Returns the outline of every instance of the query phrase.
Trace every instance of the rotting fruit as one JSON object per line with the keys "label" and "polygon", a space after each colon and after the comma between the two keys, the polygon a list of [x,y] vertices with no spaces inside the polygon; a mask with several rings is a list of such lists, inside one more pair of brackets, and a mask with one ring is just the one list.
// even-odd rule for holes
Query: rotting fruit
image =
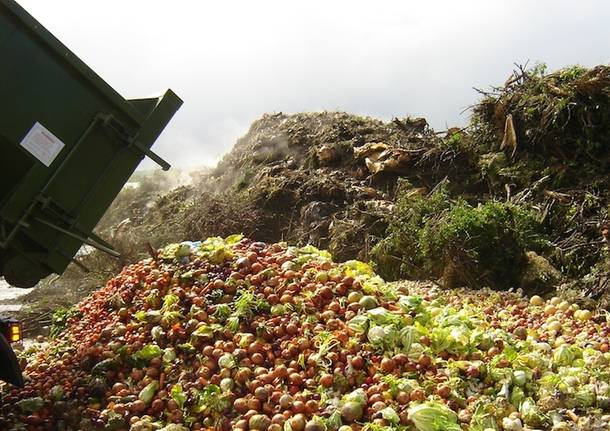
{"label": "rotting fruit", "polygon": [[328,253],[309,246],[300,248],[254,242],[237,235],[171,245],[160,250],[157,259],[148,259],[129,266],[79,305],[57,337],[25,353],[25,389],[4,388],[0,427],[13,430],[148,430],[181,431],[190,429],[311,430],[390,430],[515,429],[520,426],[548,429],[561,422],[575,429],[606,428],[610,405],[608,322],[603,314],[587,310],[572,318],[573,309],[536,298],[531,300],[512,293],[426,288],[404,283],[386,283],[361,261],[334,263]]}

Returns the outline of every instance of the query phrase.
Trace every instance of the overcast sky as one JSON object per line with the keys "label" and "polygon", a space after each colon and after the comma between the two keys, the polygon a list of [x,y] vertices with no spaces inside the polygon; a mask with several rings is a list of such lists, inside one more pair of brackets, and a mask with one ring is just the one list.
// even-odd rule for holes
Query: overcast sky
{"label": "overcast sky", "polygon": [[436,130],[465,123],[468,117],[459,113],[478,98],[472,88],[504,83],[516,62],[546,62],[551,69],[573,64],[589,66],[610,62],[610,1],[521,0],[321,1],[294,1],[114,0],[94,1],[72,0],[18,0],[20,4],[125,97],[147,96],[171,88],[186,102],[154,147],[155,151],[174,165],[190,166],[215,163],[246,132],[250,123],[266,112],[341,110],[385,119],[407,116],[425,116]]}

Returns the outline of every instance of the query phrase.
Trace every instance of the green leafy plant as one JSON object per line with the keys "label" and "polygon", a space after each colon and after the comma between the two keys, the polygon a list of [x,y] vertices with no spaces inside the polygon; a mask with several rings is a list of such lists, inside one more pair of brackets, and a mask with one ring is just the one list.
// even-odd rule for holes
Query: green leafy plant
{"label": "green leafy plant", "polygon": [[523,267],[526,250],[541,250],[548,244],[535,213],[526,207],[511,203],[488,200],[474,207],[462,198],[451,200],[446,183],[442,183],[428,197],[410,193],[408,189],[399,195],[394,216],[388,230],[388,235],[372,251],[373,258],[383,276],[390,278],[442,277],[448,286],[463,285],[478,287],[489,285],[496,287],[513,287],[519,282],[519,269]]}
{"label": "green leafy plant", "polygon": [[69,319],[73,317],[78,317],[80,314],[79,310],[75,307],[62,307],[54,310],[51,320],[52,322],[50,332],[50,337],[53,338],[57,337],[66,327]]}

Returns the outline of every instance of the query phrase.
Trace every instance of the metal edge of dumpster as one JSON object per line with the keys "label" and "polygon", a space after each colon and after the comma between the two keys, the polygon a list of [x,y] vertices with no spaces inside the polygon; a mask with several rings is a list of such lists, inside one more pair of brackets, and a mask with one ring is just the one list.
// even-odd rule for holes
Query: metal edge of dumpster
{"label": "metal edge of dumpster", "polygon": [[[132,144],[138,151],[142,153],[142,157],[147,156],[160,165],[164,170],[168,170],[171,166],[166,161],[150,150],[152,146],[169,123],[177,111],[182,106],[183,102],[173,91],[168,89],[162,97],[151,99],[136,99],[139,100],[149,100],[154,106],[140,127],[140,130]],[[20,274],[25,274],[29,271],[34,271],[31,282],[25,282],[24,287],[31,287],[36,283],[33,281],[41,278],[45,275],[38,276],[34,270],[40,266],[40,261],[31,261],[29,265],[25,262],[30,260],[27,256],[27,254],[23,254],[21,259],[25,258],[20,269]],[[14,274],[10,271],[6,272],[6,267],[1,269],[4,276],[11,280],[11,284],[21,286]],[[100,248],[99,244],[85,240],[81,238],[80,241],[96,247]],[[44,266],[49,273],[57,271],[50,267]],[[132,167],[131,173],[136,170],[139,162]],[[95,236],[91,231],[88,236]]]}
{"label": "metal edge of dumpster", "polygon": [[[131,143],[137,152],[141,153],[142,157],[147,156],[157,163],[165,170],[171,168],[169,164],[150,149],[184,102],[169,88],[162,97],[157,98],[147,99],[135,99],[137,100],[150,102],[151,107],[147,113],[143,112],[145,118],[143,122],[139,127],[139,131]],[[108,251],[112,246],[104,247],[103,241],[88,229],[83,229],[80,239],[78,240],[117,257],[118,255]],[[131,167],[128,177],[135,171],[141,162],[141,160]],[[62,233],[69,235],[66,230]]]}
{"label": "metal edge of dumpster", "polygon": [[171,166],[150,149],[176,113],[179,110],[183,103],[182,99],[178,96],[169,88],[164,95],[158,99],[158,103],[146,118],[142,126],[134,144],[138,149],[155,162],[161,166],[163,170],[168,170]]}
{"label": "metal edge of dumpster", "polygon": [[39,22],[14,0],[0,0],[0,13],[4,7],[15,18],[42,43],[48,47],[61,61],[65,62],[79,74],[83,76],[88,84],[90,85],[105,98],[130,118],[138,124],[141,124],[145,119],[143,115],[120,94],[97,74]]}
{"label": "metal edge of dumpster", "polygon": [[168,90],[163,97],[149,99],[151,108],[149,112],[143,112],[133,103],[126,99],[117,92],[66,47],[16,2],[12,0],[0,0],[0,13],[9,13],[9,19],[15,20],[17,26],[15,31],[29,32],[30,36],[48,48],[51,54],[56,56],[58,60],[65,63],[79,75],[104,98],[138,124],[138,132],[132,144],[142,153],[150,157],[167,171],[170,165],[150,150],[150,149],[161,133],[169,123],[183,102],[173,91]]}

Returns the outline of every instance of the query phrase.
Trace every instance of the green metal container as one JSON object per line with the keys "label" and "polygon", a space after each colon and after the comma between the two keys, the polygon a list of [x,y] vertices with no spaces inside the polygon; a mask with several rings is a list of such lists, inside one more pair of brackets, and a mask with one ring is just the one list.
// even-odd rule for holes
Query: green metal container
{"label": "green metal container", "polygon": [[0,0],[0,272],[10,284],[27,288],[51,273],[61,274],[72,260],[84,242],[116,255],[111,247],[91,232],[144,156],[149,156],[165,169],[169,168],[168,164],[149,149],[183,102],[169,89],[162,97],[131,100],[125,100],[45,29],[13,0]]}

